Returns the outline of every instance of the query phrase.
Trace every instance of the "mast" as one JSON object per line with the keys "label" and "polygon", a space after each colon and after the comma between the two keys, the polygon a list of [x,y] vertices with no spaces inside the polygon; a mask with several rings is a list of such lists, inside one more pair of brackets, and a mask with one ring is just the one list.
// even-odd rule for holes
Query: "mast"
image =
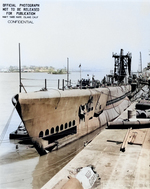
{"label": "mast", "polygon": [[82,85],[81,72],[81,62],[79,66],[80,70],[80,87],[82,90]]}
{"label": "mast", "polygon": [[20,46],[20,42],[19,44],[19,93],[21,93],[21,59]]}
{"label": "mast", "polygon": [[67,88],[69,85],[69,58],[67,58]]}
{"label": "mast", "polygon": [[139,72],[142,73],[142,55],[140,51],[140,66],[139,64],[140,68],[139,66]]}

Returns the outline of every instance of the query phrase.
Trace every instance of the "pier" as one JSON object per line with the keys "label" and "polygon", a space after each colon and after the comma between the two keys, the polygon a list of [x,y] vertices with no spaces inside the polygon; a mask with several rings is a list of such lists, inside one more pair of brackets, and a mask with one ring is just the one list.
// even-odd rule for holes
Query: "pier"
{"label": "pier", "polygon": [[[94,184],[92,188],[101,189],[118,188],[122,189],[129,188],[137,188],[135,189],[144,188],[150,188],[150,128],[143,128],[134,130],[130,129],[130,134],[127,129],[107,129],[103,130],[100,134],[96,136],[94,140],[89,144],[77,155],[61,170],[48,182],[41,189],[49,189],[47,188],[56,189],[60,189],[69,181],[68,177],[72,177],[75,178],[77,174],[77,169],[81,167],[85,167],[88,165],[93,165],[96,171],[100,178],[100,181]],[[135,120],[135,107],[136,101],[124,112],[114,121],[117,121],[128,118],[128,111],[132,111],[132,115],[130,120]],[[130,143],[134,138],[134,132],[138,136],[135,143]],[[122,145],[124,145],[124,151],[121,150]]]}

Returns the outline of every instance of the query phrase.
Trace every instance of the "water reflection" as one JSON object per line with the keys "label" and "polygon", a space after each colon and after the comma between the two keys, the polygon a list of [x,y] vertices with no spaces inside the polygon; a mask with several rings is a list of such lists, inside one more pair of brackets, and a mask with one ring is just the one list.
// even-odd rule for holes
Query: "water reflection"
{"label": "water reflection", "polygon": [[50,153],[39,158],[39,161],[35,168],[32,175],[33,175],[32,187],[35,189],[38,188],[40,188],[47,182],[60,170],[77,154],[84,148],[84,145],[86,141],[89,141],[101,131],[103,129],[99,129],[94,132],[88,135],[83,137],[76,141],[72,143],[67,145],[64,147]]}

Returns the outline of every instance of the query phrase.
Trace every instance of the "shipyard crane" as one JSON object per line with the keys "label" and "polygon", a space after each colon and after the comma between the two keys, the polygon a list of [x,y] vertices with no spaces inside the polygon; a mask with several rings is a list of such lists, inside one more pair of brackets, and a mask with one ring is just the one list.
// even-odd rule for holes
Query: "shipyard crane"
{"label": "shipyard crane", "polygon": [[127,53],[126,55],[123,55],[123,49],[121,49],[120,54],[121,55],[113,54],[112,58],[113,57],[115,59],[114,70],[114,75],[115,81],[119,81],[117,82],[121,83],[127,74],[127,70],[128,72],[129,77],[131,74],[131,61],[132,57],[131,53]]}

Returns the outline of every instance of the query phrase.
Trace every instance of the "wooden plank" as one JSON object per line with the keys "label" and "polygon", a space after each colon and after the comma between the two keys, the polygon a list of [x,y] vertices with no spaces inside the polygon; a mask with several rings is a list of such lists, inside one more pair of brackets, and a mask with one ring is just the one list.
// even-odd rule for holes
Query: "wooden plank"
{"label": "wooden plank", "polygon": [[125,148],[127,144],[129,135],[131,129],[132,128],[128,129],[122,144],[120,148],[120,151],[124,152],[125,150]]}
{"label": "wooden plank", "polygon": [[[128,144],[131,144],[142,145],[144,141],[146,135],[147,129],[142,129],[144,130],[134,130],[130,131],[130,136],[132,137],[128,140]],[[135,136],[136,134],[136,138]]]}

